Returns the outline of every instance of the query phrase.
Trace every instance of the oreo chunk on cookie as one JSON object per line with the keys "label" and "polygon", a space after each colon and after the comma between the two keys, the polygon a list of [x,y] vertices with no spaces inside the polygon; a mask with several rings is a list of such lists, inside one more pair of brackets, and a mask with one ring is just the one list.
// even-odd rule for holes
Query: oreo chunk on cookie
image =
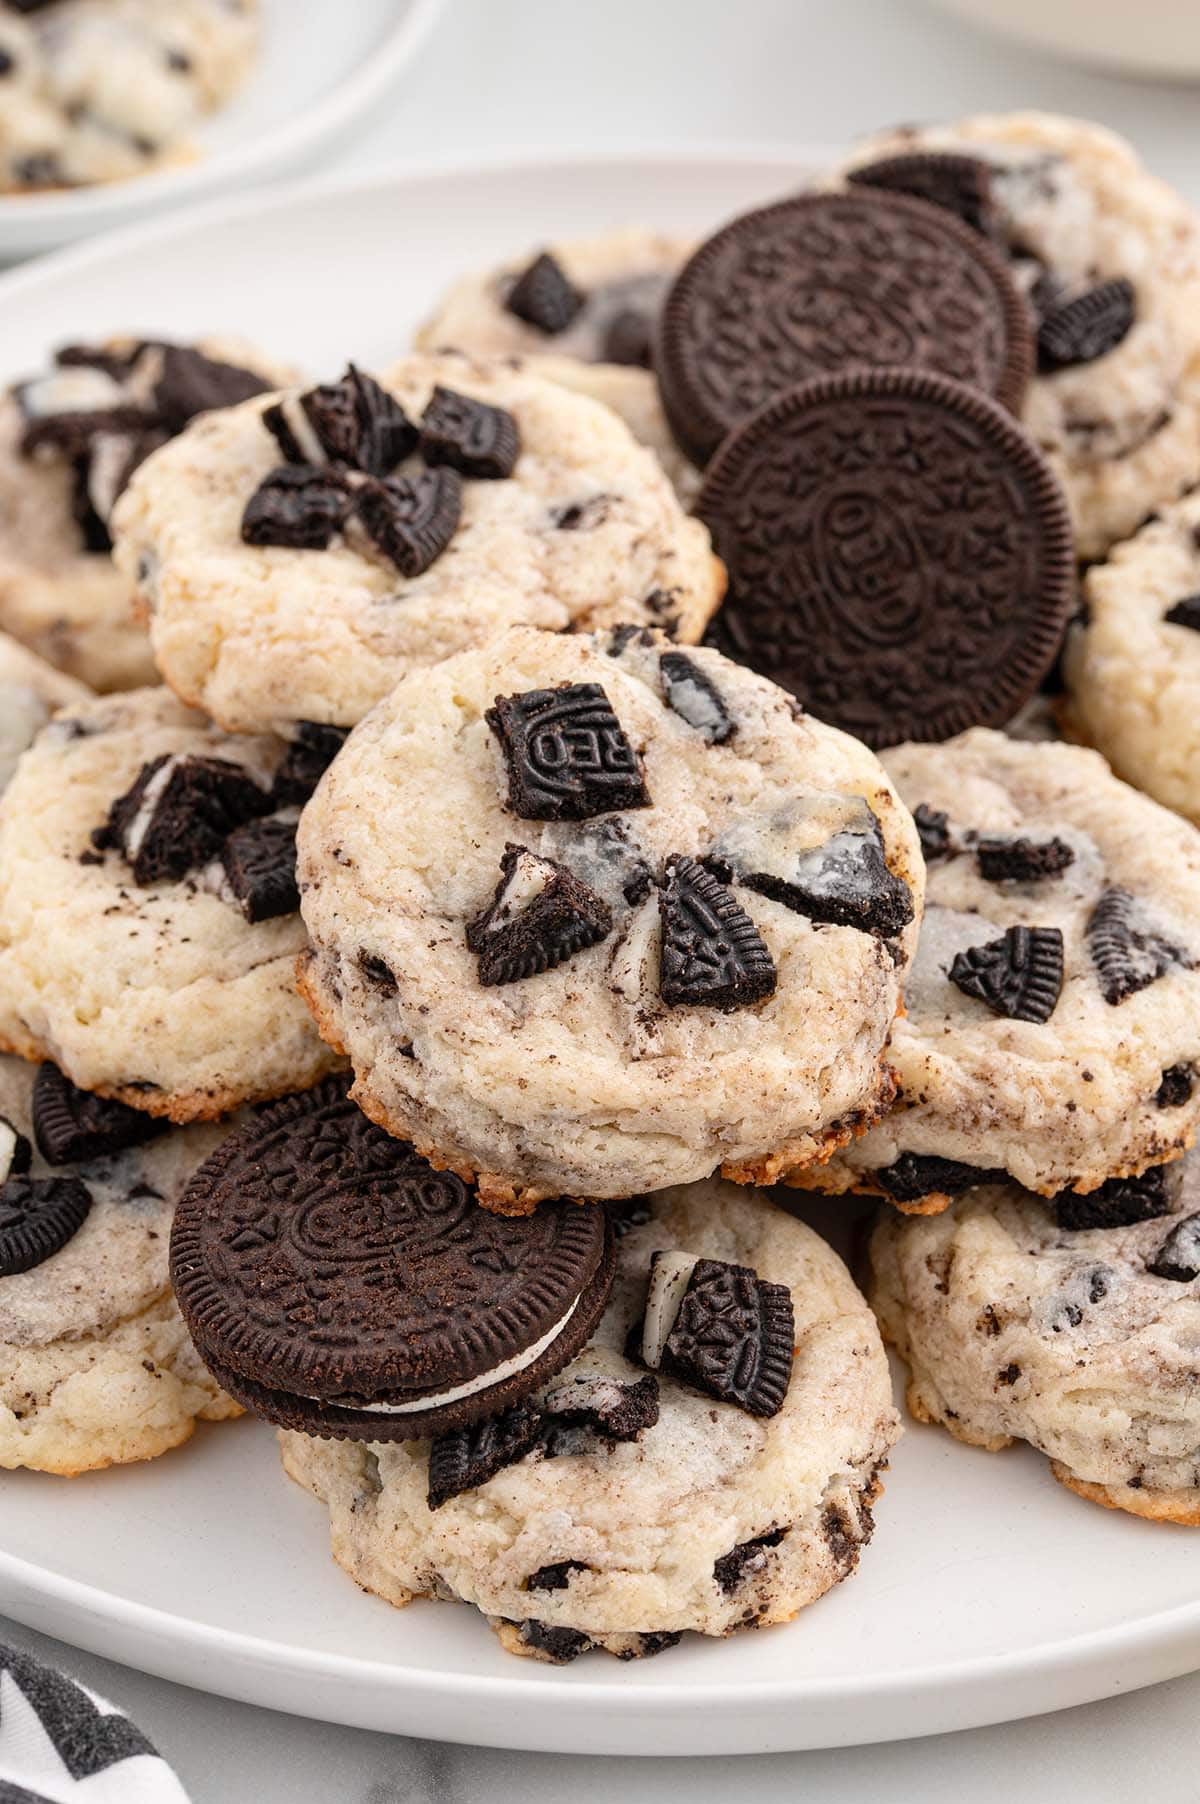
{"label": "oreo chunk on cookie", "polygon": [[450,466],[465,477],[490,480],[505,479],[513,474],[521,447],[516,419],[507,410],[437,385],[423,416],[420,427],[419,450],[428,466]]}
{"label": "oreo chunk on cookie", "polygon": [[1056,836],[1046,841],[1036,841],[1024,836],[1009,838],[992,837],[979,839],[976,846],[976,857],[980,875],[989,882],[1008,882],[1025,883],[1042,882],[1060,874],[1074,863],[1075,855],[1074,848]]}
{"label": "oreo chunk on cookie", "polygon": [[1185,1218],[1178,1223],[1159,1248],[1147,1268],[1154,1275],[1177,1283],[1190,1283],[1200,1276],[1200,1212]]}
{"label": "oreo chunk on cookie", "polygon": [[600,814],[652,805],[638,757],[600,684],[584,683],[497,697],[484,717],[503,749],[509,777],[508,807],[521,818],[539,820],[584,820]]}
{"label": "oreo chunk on cookie", "polygon": [[731,890],[694,858],[680,856],[668,860],[659,898],[662,935],[660,959],[660,995],[667,1006],[709,1006],[726,1012],[760,1002],[774,993],[778,974],[767,945]]}
{"label": "oreo chunk on cookie", "polygon": [[736,1544],[725,1554],[718,1557],[713,1566],[713,1578],[723,1593],[733,1595],[749,1577],[760,1575],[766,1569],[768,1551],[781,1543],[788,1533],[788,1528],[774,1528],[746,1542]]}
{"label": "oreo chunk on cookie", "polygon": [[1185,1062],[1164,1069],[1154,1099],[1156,1106],[1163,1109],[1179,1108],[1190,1100],[1195,1088],[1196,1074],[1194,1066]]}
{"label": "oreo chunk on cookie", "polygon": [[1064,948],[1062,932],[1057,928],[1012,926],[999,938],[956,954],[947,976],[963,993],[984,1003],[996,1015],[1035,1024],[1045,1024],[1054,1012],[1064,981]]}
{"label": "oreo chunk on cookie", "polygon": [[1200,593],[1186,596],[1171,606],[1162,616],[1164,623],[1180,625],[1193,631],[1200,631]]}
{"label": "oreo chunk on cookie", "polygon": [[524,1402],[498,1415],[437,1436],[431,1442],[427,1499],[430,1510],[435,1510],[455,1496],[479,1487],[506,1467],[525,1457],[539,1441],[542,1424],[538,1411]]}
{"label": "oreo chunk on cookie", "polygon": [[149,1141],[165,1132],[169,1123],[116,1100],[100,1096],[76,1086],[55,1064],[47,1060],[39,1066],[32,1093],[32,1125],[39,1152],[50,1165],[78,1164],[118,1152]]}
{"label": "oreo chunk on cookie", "polygon": [[93,843],[98,850],[116,849],[125,858],[138,885],[178,879],[214,859],[232,829],[269,811],[272,799],[239,765],[224,759],[165,754],[145,764],[131,788],[111,805],[106,823],[92,833]]}
{"label": "oreo chunk on cookie", "polygon": [[1124,277],[1107,281],[1049,310],[1041,319],[1037,337],[1038,367],[1044,374],[1094,361],[1115,349],[1126,337],[1136,318],[1136,294],[1132,283]]}
{"label": "oreo chunk on cookie", "polygon": [[213,358],[192,347],[165,343],[146,347],[161,359],[159,374],[153,390],[154,405],[159,421],[169,435],[178,434],[197,415],[214,409],[231,407],[266,391],[269,384],[254,372],[226,361]]}
{"label": "oreo chunk on cookie", "polygon": [[873,1180],[890,1199],[902,1207],[933,1195],[958,1196],[973,1187],[1003,1180],[1007,1174],[997,1168],[982,1168],[936,1155],[904,1152],[891,1165],[873,1172]]}
{"label": "oreo chunk on cookie", "polygon": [[745,869],[738,874],[743,885],[819,922],[855,928],[880,938],[892,939],[914,920],[914,907],[909,886],[888,869],[878,820],[872,815],[869,831],[851,827],[836,834],[820,846],[798,853],[788,864],[787,872]]}
{"label": "oreo chunk on cookie", "polygon": [[220,854],[228,885],[246,921],[254,923],[296,912],[300,900],[296,877],[296,821],[269,817],[248,822],[233,831],[226,840]]}
{"label": "oreo chunk on cookie", "polygon": [[389,559],[406,579],[415,579],[431,566],[449,545],[458,526],[462,507],[462,480],[455,469],[444,467],[407,476],[389,477],[363,485],[355,494],[355,511],[373,545]]}
{"label": "oreo chunk on cookie", "polygon": [[1068,1231],[1120,1228],[1169,1214],[1172,1208],[1172,1200],[1168,1187],[1166,1166],[1151,1168],[1137,1177],[1116,1177],[1085,1194],[1064,1189],[1053,1201],[1058,1228]]}
{"label": "oreo chunk on cookie", "polygon": [[92,1201],[88,1188],[79,1178],[59,1176],[33,1178],[23,1175],[10,1177],[0,1188],[0,1277],[11,1276],[34,1269],[53,1256],[74,1237],[87,1217]]}
{"label": "oreo chunk on cookie", "polygon": [[1151,925],[1140,902],[1126,889],[1113,887],[1100,897],[1087,923],[1086,940],[1104,1000],[1115,1007],[1174,968],[1191,966],[1192,961],[1186,952]]}
{"label": "oreo chunk on cookie", "polygon": [[505,308],[527,324],[549,336],[556,336],[566,330],[584,305],[585,296],[571,281],[556,258],[550,252],[542,252],[517,276],[504,299]]}
{"label": "oreo chunk on cookie", "polygon": [[551,1388],[542,1401],[542,1437],[549,1456],[565,1450],[559,1443],[563,1431],[579,1430],[611,1442],[634,1442],[659,1420],[659,1385],[653,1373],[629,1383],[597,1374],[570,1379]]}
{"label": "oreo chunk on cookie", "polygon": [[352,496],[336,473],[302,464],[286,465],[267,474],[247,503],[241,522],[241,540],[252,546],[324,550],[344,525],[350,511]]}
{"label": "oreo chunk on cookie", "polygon": [[479,982],[486,986],[509,983],[540,974],[604,939],[612,929],[613,917],[609,905],[561,863],[538,856],[522,846],[509,843],[501,861],[502,876],[489,905],[466,926],[467,947],[478,955]]}
{"label": "oreo chunk on cookie", "polygon": [[272,791],[272,802],[276,807],[303,806],[312,794],[325,771],[345,742],[349,729],[310,721],[297,722],[295,738],[290,741],[283,759],[275,774]]}
{"label": "oreo chunk on cookie", "polygon": [[374,379],[351,364],[337,383],[321,385],[298,396],[286,396],[263,412],[263,424],[275,439],[285,459],[291,464],[320,466],[325,463],[344,466],[378,478],[387,475],[417,447],[418,429],[395,398]]}
{"label": "oreo chunk on cookie", "polygon": [[706,1394],[765,1418],[775,1415],[782,1406],[790,1383],[794,1354],[794,1310],[789,1287],[763,1280],[750,1268],[679,1252],[657,1252],[652,1257],[639,1352],[644,1364]]}
{"label": "oreo chunk on cookie", "polygon": [[708,744],[725,744],[736,734],[736,725],[716,684],[697,662],[679,650],[662,654],[659,660],[664,699],[668,707],[703,737]]}

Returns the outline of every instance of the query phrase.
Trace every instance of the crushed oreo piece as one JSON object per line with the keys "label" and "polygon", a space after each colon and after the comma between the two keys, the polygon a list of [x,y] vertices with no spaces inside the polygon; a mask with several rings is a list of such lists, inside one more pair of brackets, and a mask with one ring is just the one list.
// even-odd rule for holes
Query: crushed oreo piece
{"label": "crushed oreo piece", "polygon": [[382,958],[364,950],[358,954],[357,964],[364,977],[376,988],[386,994],[395,994],[398,990],[398,984],[395,974]]}
{"label": "crushed oreo piece", "polygon": [[191,419],[206,411],[233,406],[266,391],[270,384],[254,372],[222,360],[215,359],[192,347],[174,344],[164,344],[154,347],[161,359],[161,369],[152,395],[160,423],[171,436],[181,432]]}
{"label": "crushed oreo piece", "polygon": [[500,1415],[435,1437],[431,1444],[429,1464],[428,1507],[434,1511],[455,1496],[482,1485],[504,1468],[523,1458],[535,1445],[539,1436],[540,1422],[538,1413],[526,1403],[522,1403]]}
{"label": "crushed oreo piece", "polygon": [[1134,285],[1124,277],[1105,282],[1054,308],[1042,317],[1037,336],[1038,366],[1043,373],[1091,362],[1109,353],[1121,343],[1135,322],[1136,302]]}
{"label": "crushed oreo piece", "polygon": [[842,831],[824,844],[798,855],[790,877],[749,870],[739,873],[742,884],[815,921],[853,928],[889,940],[914,920],[914,907],[910,887],[888,869],[879,824],[874,818],[871,832]]}
{"label": "crushed oreo piece", "polygon": [[467,947],[478,955],[480,983],[489,986],[524,980],[554,967],[608,936],[614,920],[608,904],[562,864],[536,855],[524,847],[509,842],[501,861],[501,877],[490,904],[466,925]]}
{"label": "crushed oreo piece", "polygon": [[10,1178],[0,1189],[0,1278],[35,1269],[63,1248],[79,1230],[87,1216],[92,1200],[88,1188],[79,1178],[59,1176],[35,1179],[23,1175]]}
{"label": "crushed oreo piece", "polygon": [[[385,477],[416,447],[419,431],[396,399],[374,379],[351,364],[337,384],[321,385],[299,396],[300,407],[323,452],[334,464],[343,464],[375,477]],[[278,421],[272,409],[272,419],[265,422],[282,444]]]}
{"label": "crushed oreo piece", "polygon": [[782,1407],[790,1383],[794,1354],[794,1311],[789,1287],[763,1280],[753,1269],[703,1257],[696,1261],[661,1355],[660,1371],[722,1402],[732,1403],[758,1417],[772,1417]]}
{"label": "crushed oreo piece", "polygon": [[777,971],[766,943],[730,889],[694,859],[682,856],[669,859],[659,897],[662,934],[660,965],[660,996],[668,1006],[710,1006],[726,1012],[762,1001],[776,991]]}
{"label": "crushed oreo piece", "polygon": [[1000,938],[958,953],[949,968],[948,978],[965,994],[983,1002],[995,1015],[1041,1025],[1051,1018],[1061,993],[1064,975],[1063,933],[1057,928],[1013,926]]}
{"label": "crushed oreo piece", "polygon": [[269,811],[271,799],[238,763],[216,758],[164,754],[144,765],[132,787],[111,805],[106,823],[92,833],[93,845],[99,850],[116,849],[123,855],[139,885],[180,878],[214,858],[234,828]]}
{"label": "crushed oreo piece", "polygon": [[1006,1175],[1003,1169],[976,1167],[967,1163],[934,1155],[904,1152],[890,1166],[874,1171],[874,1180],[893,1201],[902,1204],[915,1202],[928,1195],[939,1194],[955,1197],[975,1186],[1002,1181]]}
{"label": "crushed oreo piece", "polygon": [[551,509],[550,516],[554,529],[564,531],[587,531],[604,524],[608,518],[613,498],[605,493],[598,493],[581,502],[570,503]]}
{"label": "crushed oreo piece", "polygon": [[626,1383],[599,1375],[566,1380],[550,1390],[541,1404],[544,1414],[543,1438],[561,1429],[583,1429],[610,1442],[627,1442],[637,1440],[643,1431],[655,1425],[659,1417],[659,1389],[657,1377],[650,1374],[635,1381]]}
{"label": "crushed oreo piece", "polygon": [[1178,1108],[1191,1099],[1195,1087],[1196,1073],[1194,1067],[1188,1063],[1180,1063],[1162,1070],[1160,1082],[1154,1098],[1157,1108]]}
{"label": "crushed oreo piece", "polygon": [[618,810],[651,806],[639,761],[601,685],[588,682],[497,697],[484,717],[503,748],[509,776],[508,808],[524,819],[581,820]]}
{"label": "crushed oreo piece", "polygon": [[142,1144],[166,1132],[167,1122],[121,1103],[79,1088],[49,1060],[38,1067],[32,1094],[32,1122],[34,1137],[42,1157],[51,1165],[78,1164]]}
{"label": "crushed oreo piece", "polygon": [[1088,921],[1085,938],[1105,1002],[1114,1007],[1145,988],[1174,967],[1188,967],[1192,962],[1184,951],[1149,925],[1137,900],[1124,888],[1111,888],[1100,897]]}
{"label": "crushed oreo piece", "polygon": [[634,1644],[616,1649],[616,1656],[620,1661],[627,1662],[632,1660],[653,1657],[678,1645],[682,1638],[682,1631],[651,1631],[638,1633]]}
{"label": "crushed oreo piece", "polygon": [[629,307],[620,310],[612,316],[603,332],[600,345],[599,361],[649,369],[653,363],[653,345],[655,322],[651,315],[643,309]]}
{"label": "crushed oreo piece", "polygon": [[220,855],[228,883],[245,919],[252,924],[295,912],[300,905],[296,876],[296,822],[271,817],[250,821],[235,829],[226,840]]}
{"label": "crushed oreo piece", "polygon": [[556,336],[566,330],[584,305],[584,295],[570,280],[556,258],[550,252],[541,252],[515,280],[502,303],[509,312],[548,336]]}
{"label": "crushed oreo piece", "polygon": [[1065,1189],[1053,1199],[1057,1226],[1066,1231],[1119,1228],[1171,1213],[1172,1201],[1168,1192],[1165,1166],[1151,1168],[1137,1177],[1119,1177],[1110,1179],[1086,1195]]}
{"label": "crushed oreo piece", "polygon": [[420,471],[410,476],[388,477],[366,484],[356,492],[355,510],[374,546],[389,559],[406,579],[414,579],[430,568],[451,542],[460,521],[462,504],[462,478],[450,467]]}
{"label": "crushed oreo piece", "polygon": [[1185,597],[1171,606],[1163,616],[1164,622],[1181,626],[1200,632],[1200,593]]}
{"label": "crushed oreo piece", "polygon": [[279,546],[297,549],[324,550],[346,521],[352,498],[342,481],[330,471],[309,465],[288,465],[275,469],[264,478],[246,505],[241,522],[241,537],[245,543],[256,546]]}
{"label": "crushed oreo piece", "polygon": [[549,1591],[564,1590],[568,1588],[571,1576],[576,1572],[585,1572],[592,1569],[584,1562],[568,1559],[543,1566],[530,1575],[525,1582],[525,1589],[529,1591]]}
{"label": "crushed oreo piece", "polygon": [[1147,1268],[1153,1275],[1176,1282],[1188,1283],[1200,1276],[1200,1213],[1196,1213],[1180,1221],[1164,1241]]}
{"label": "crushed oreo piece", "polygon": [[567,1664],[589,1650],[593,1644],[589,1636],[579,1631],[562,1627],[555,1627],[533,1620],[528,1620],[519,1625],[520,1638],[529,1646],[544,1654],[554,1663]]}
{"label": "crushed oreo piece", "polygon": [[1056,836],[1046,841],[1035,841],[1023,836],[1012,838],[982,838],[977,842],[976,855],[980,875],[989,882],[1039,882],[1058,875],[1074,862],[1075,852],[1071,846]]}
{"label": "crushed oreo piece", "polygon": [[316,722],[302,721],[296,725],[296,737],[289,743],[283,759],[275,774],[272,791],[272,801],[275,806],[302,806],[307,802],[328,766],[340,750],[348,735],[348,729]]}
{"label": "crushed oreo piece", "polygon": [[715,682],[698,662],[681,651],[670,651],[662,655],[659,661],[664,697],[668,707],[698,732],[708,744],[724,744],[736,734],[736,725]]}
{"label": "crushed oreo piece", "polygon": [[0,1187],[10,1178],[22,1175],[30,1169],[32,1153],[31,1141],[6,1117],[0,1115]]}
{"label": "crushed oreo piece", "polygon": [[854,185],[874,187],[911,196],[947,210],[983,236],[996,236],[999,223],[993,193],[991,168],[982,160],[958,153],[921,151],[887,157],[849,172],[848,180]]}
{"label": "crushed oreo piece", "polygon": [[952,855],[956,849],[949,827],[949,818],[947,812],[933,809],[922,802],[913,811],[913,819],[918,831],[923,855],[926,863],[936,862]]}
{"label": "crushed oreo piece", "polygon": [[763,1571],[767,1564],[767,1551],[779,1545],[788,1533],[788,1528],[773,1528],[762,1535],[742,1543],[738,1543],[714,1562],[713,1577],[720,1590],[727,1596],[737,1591],[746,1579]]}
{"label": "crushed oreo piece", "polygon": [[91,440],[88,452],[77,467],[77,515],[85,541],[91,550],[90,538],[103,536],[111,550],[108,523],[112,511],[135,471],[149,455],[167,441],[168,435],[164,429],[153,427],[134,433],[98,432]]}
{"label": "crushed oreo piece", "polygon": [[435,388],[420,425],[419,450],[429,466],[449,466],[468,478],[501,480],[512,475],[521,448],[516,418],[506,410],[439,385]]}

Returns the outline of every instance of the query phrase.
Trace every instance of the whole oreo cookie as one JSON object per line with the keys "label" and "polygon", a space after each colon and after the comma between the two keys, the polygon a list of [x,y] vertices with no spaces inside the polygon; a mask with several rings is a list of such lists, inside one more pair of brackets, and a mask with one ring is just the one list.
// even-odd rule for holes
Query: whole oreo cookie
{"label": "whole oreo cookie", "polygon": [[697,507],[729,572],[729,595],[710,632],[716,647],[792,691],[812,713],[876,747],[908,740],[944,740],[973,725],[1001,726],[1033,694],[1053,661],[1072,605],[1074,562],[1070,520],[1061,490],[1036,446],[993,401],[963,384],[916,370],[876,370],[819,379],[776,397],[729,437],[708,471]]}
{"label": "whole oreo cookie", "polygon": [[905,195],[857,187],[847,192],[802,195],[738,217],[704,244],[681,270],[662,311],[655,361],[665,411],[684,451],[703,466],[731,430],[766,402],[799,383],[854,368],[904,367],[924,369],[959,378],[1017,410],[1034,365],[1031,320],[1003,259],[985,239],[936,205]]}
{"label": "whole oreo cookie", "polygon": [[614,1274],[613,1236],[605,1209],[554,1203],[516,1221],[479,1208],[473,1188],[451,1173],[436,1171],[407,1145],[376,1129],[348,1098],[345,1078],[331,1078],[311,1091],[270,1106],[224,1143],[195,1176],[177,1207],[171,1246],[172,1281],[201,1358],[231,1395],[255,1412],[286,1427],[329,1438],[387,1441],[441,1434],[507,1410],[553,1377],[583,1346],[603,1310]]}

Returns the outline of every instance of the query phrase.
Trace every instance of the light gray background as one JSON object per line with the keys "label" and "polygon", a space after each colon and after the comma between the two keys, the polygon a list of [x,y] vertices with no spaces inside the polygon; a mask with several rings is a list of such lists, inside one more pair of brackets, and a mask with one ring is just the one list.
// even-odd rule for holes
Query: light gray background
{"label": "light gray background", "polygon": [[[1123,80],[1045,60],[972,32],[917,0],[450,0],[437,35],[370,130],[331,167],[362,171],[433,152],[477,153],[544,145],[548,155],[588,145],[703,140],[833,143],[876,124],[1033,105],[1096,117],[1133,138],[1154,166],[1200,201],[1200,89]],[[676,1803],[792,1804],[797,1797],[848,1804],[919,1800],[924,1804],[1044,1804],[1063,1799],[1116,1800],[1152,1793],[1156,1804],[1196,1804],[1200,1791],[1195,1758],[1200,1676],[1022,1724],[867,1749],[733,1761],[604,1761],[467,1750],[335,1728],[253,1710],[136,1675],[0,1621],[0,1634],[61,1663],[125,1706],[178,1768],[196,1804],[527,1804]]]}

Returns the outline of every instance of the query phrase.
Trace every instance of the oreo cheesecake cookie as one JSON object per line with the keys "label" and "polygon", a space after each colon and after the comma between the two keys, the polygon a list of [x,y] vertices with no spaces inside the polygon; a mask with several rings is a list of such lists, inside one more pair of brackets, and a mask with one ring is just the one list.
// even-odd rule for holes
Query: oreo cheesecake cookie
{"label": "oreo cheesecake cookie", "polygon": [[1022,409],[1022,422],[1049,459],[1068,494],[1081,558],[1095,558],[1200,477],[1200,229],[1184,200],[1146,171],[1130,145],[1100,126],[1042,113],[974,116],[951,124],[880,133],[858,145],[842,171],[854,188],[940,205],[1002,255],[1031,309],[1037,336],[1037,371]]}
{"label": "oreo cheesecake cookie", "polygon": [[180,696],[234,731],[292,731],[298,719],[350,727],[405,674],[423,670],[514,622],[572,632],[625,620],[665,627],[684,643],[699,639],[724,589],[724,574],[701,523],[686,517],[662,470],[610,410],[519,367],[417,355],[389,371],[386,386],[352,367],[338,383],[254,402],[203,421],[136,474],[114,515],[117,563],[138,587],[161,672]]}
{"label": "oreo cheesecake cookie", "polygon": [[335,1061],[314,1032],[294,985],[294,960],[306,941],[297,908],[294,838],[299,802],[323,752],[318,744],[226,736],[159,687],[83,703],[55,716],[25,753],[0,805],[0,1044],[30,1060],[52,1057],[75,1083],[151,1114],[179,1121],[214,1118],[243,1103],[312,1084]]}
{"label": "oreo cheesecake cookie", "polygon": [[1089,1500],[1153,1520],[1200,1526],[1200,1401],[1195,1380],[1197,1337],[1200,1333],[1200,1161],[1193,1152],[1179,1163],[1111,1184],[1087,1197],[1072,1196],[1049,1202],[1006,1183],[974,1190],[938,1217],[907,1219],[885,1212],[871,1240],[872,1301],[884,1332],[909,1365],[908,1403],[917,1420],[940,1423],[962,1441],[995,1450],[1022,1439],[1048,1455],[1055,1478]]}
{"label": "oreo cheesecake cookie", "polygon": [[1115,779],[1097,754],[1063,744],[1024,742],[978,729],[940,747],[901,746],[883,758],[921,833],[927,870],[926,906],[918,949],[889,1051],[900,1090],[893,1112],[821,1169],[799,1174],[801,1185],[876,1190],[905,1211],[937,1211],[963,1190],[1007,1176],[1043,1195],[1101,1195],[1107,1182],[1177,1158],[1192,1141],[1200,1115],[1200,836],[1194,828]]}
{"label": "oreo cheesecake cookie", "polygon": [[108,522],[112,507],[137,465],[200,411],[226,405],[295,377],[293,371],[238,342],[206,339],[193,346],[125,337],[62,347],[50,368],[14,385],[0,402],[0,627],[56,666],[102,692],[124,689],[157,680],[146,633],[133,616],[132,585],[113,567]]}
{"label": "oreo cheesecake cookie", "polygon": [[47,663],[6,634],[0,633],[0,793],[4,789],[14,772],[19,758],[58,709],[87,701],[89,692],[84,686]]}
{"label": "oreo cheesecake cookie", "polygon": [[800,712],[780,688],[708,650],[681,650],[662,635],[627,625],[603,634],[552,635],[521,627],[402,681],[349,738],[304,812],[298,837],[301,907],[312,942],[299,979],[325,1039],[350,1057],[363,1110],[433,1162],[476,1184],[487,1207],[519,1214],[546,1197],[613,1198],[724,1170],[741,1181],[760,1182],[842,1145],[891,1095],[884,1051],[915,940],[924,884],[916,831],[871,752]]}
{"label": "oreo cheesecake cookie", "polygon": [[181,1201],[172,1233],[171,1274],[182,1312],[211,1371],[239,1401],[274,1423],[320,1436],[377,1442],[466,1433],[518,1406],[578,1354],[604,1309],[613,1276],[613,1237],[606,1213],[559,1203],[517,1223],[482,1211],[469,1184],[429,1163],[370,1123],[347,1097],[348,1081],[336,1077],[263,1110],[198,1172]]}
{"label": "oreo cheesecake cookie", "polygon": [[334,1557],[361,1587],[400,1607],[419,1595],[466,1602],[485,1615],[509,1652],[562,1664],[595,1647],[628,1659],[662,1652],[688,1632],[711,1636],[786,1621],[852,1572],[871,1534],[881,1468],[900,1430],[876,1323],[841,1262],[825,1242],[793,1217],[728,1184],[709,1182],[658,1194],[617,1215],[618,1269],[608,1308],[588,1344],[562,1372],[499,1418],[433,1439],[352,1444],[283,1434],[284,1469],[328,1507]]}
{"label": "oreo cheesecake cookie", "polygon": [[169,1230],[176,1199],[191,1173],[219,1143],[221,1130],[211,1127],[171,1129],[135,1111],[77,1090],[55,1067],[0,1057],[0,1469],[22,1468],[67,1475],[154,1457],[188,1440],[198,1419],[219,1420],[241,1413],[198,1360],[171,1293],[168,1272]]}

